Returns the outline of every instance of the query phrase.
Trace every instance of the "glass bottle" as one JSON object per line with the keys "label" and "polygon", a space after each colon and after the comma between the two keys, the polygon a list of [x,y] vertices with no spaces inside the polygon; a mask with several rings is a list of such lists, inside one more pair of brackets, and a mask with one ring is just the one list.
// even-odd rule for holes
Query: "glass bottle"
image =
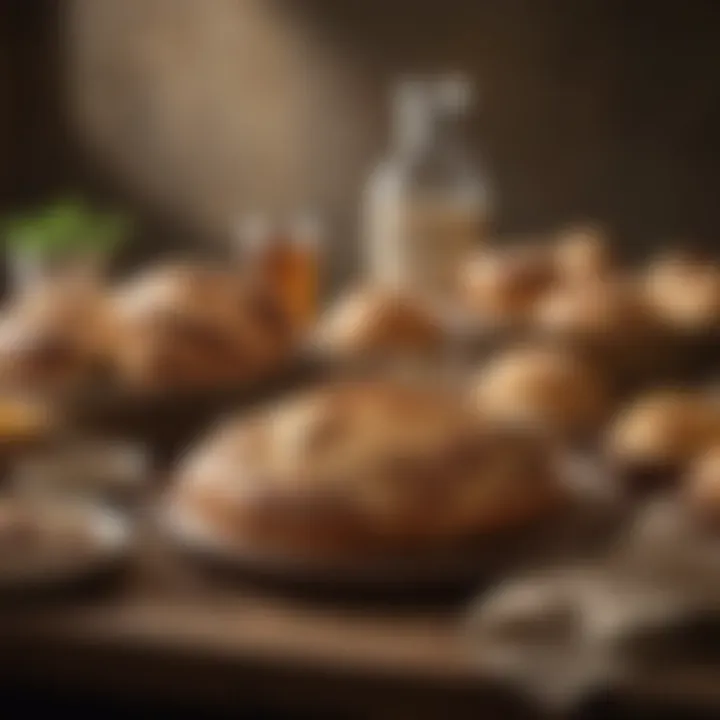
{"label": "glass bottle", "polygon": [[423,294],[434,300],[446,301],[455,286],[459,263],[468,252],[485,238],[489,214],[488,184],[478,165],[474,162],[465,134],[465,125],[473,98],[472,86],[463,76],[443,76],[402,81],[396,88],[393,100],[393,139],[390,153],[374,170],[366,188],[363,211],[363,246],[367,274],[372,281]]}

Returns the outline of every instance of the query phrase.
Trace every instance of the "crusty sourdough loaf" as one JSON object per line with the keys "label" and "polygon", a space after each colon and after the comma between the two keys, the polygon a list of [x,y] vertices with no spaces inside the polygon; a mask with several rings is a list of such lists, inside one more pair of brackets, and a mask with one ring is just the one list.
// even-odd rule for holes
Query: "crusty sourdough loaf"
{"label": "crusty sourdough loaf", "polygon": [[475,414],[456,400],[430,390],[378,381],[336,383],[303,394],[223,425],[193,450],[178,469],[169,500],[171,506],[198,519],[224,540],[255,552],[326,557],[360,556],[440,545],[521,526],[555,509],[561,498],[554,455],[543,442],[522,433],[489,429]]}

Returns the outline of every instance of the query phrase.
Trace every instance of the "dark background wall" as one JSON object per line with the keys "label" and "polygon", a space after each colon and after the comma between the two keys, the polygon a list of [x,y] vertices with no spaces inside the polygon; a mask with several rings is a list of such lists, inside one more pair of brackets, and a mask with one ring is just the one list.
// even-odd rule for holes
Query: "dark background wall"
{"label": "dark background wall", "polygon": [[66,181],[66,168],[63,156],[70,146],[61,124],[63,98],[59,75],[57,39],[59,4],[42,0],[6,0],[0,3],[0,158],[0,205],[4,211],[20,203],[29,203]]}
{"label": "dark background wall", "polygon": [[660,3],[641,0],[68,0],[4,0],[0,14],[0,93],[7,99],[0,120],[0,149],[8,160],[0,172],[2,204],[41,198],[65,186],[75,186],[130,202],[148,220],[138,248],[144,252],[183,243],[221,248],[234,215],[245,209],[291,210],[303,206],[317,207],[329,220],[336,268],[347,272],[352,264],[358,189],[386,142],[386,90],[398,72],[464,68],[476,77],[483,97],[475,135],[493,174],[499,193],[498,226],[501,232],[542,230],[575,217],[591,216],[610,224],[624,248],[641,249],[668,238],[687,237],[712,246],[720,226],[720,137],[720,4],[711,0]]}

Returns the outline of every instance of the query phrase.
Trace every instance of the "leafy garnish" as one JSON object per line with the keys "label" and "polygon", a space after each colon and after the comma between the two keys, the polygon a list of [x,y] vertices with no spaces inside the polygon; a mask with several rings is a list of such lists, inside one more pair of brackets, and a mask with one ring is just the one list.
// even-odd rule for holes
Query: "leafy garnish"
{"label": "leafy garnish", "polygon": [[3,230],[7,246],[13,249],[46,255],[85,254],[107,254],[113,252],[129,235],[132,228],[129,218],[122,214],[97,211],[91,208],[83,200],[69,198],[57,202],[41,210],[10,218],[4,224]]}

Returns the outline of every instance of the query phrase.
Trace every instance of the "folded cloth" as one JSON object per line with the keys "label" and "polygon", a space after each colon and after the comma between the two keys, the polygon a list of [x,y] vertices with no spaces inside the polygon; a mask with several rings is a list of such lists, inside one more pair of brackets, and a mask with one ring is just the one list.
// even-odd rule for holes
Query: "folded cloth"
{"label": "folded cloth", "polygon": [[626,530],[601,556],[584,563],[576,559],[548,569],[525,573],[503,583],[471,606],[467,628],[473,654],[484,672],[518,686],[550,704],[570,705],[594,690],[604,688],[621,679],[624,684],[636,674],[649,672],[655,663],[688,662],[688,656],[671,649],[683,637],[683,628],[709,620],[720,625],[720,538],[709,533],[684,512],[680,504],[663,499],[642,509]]}

